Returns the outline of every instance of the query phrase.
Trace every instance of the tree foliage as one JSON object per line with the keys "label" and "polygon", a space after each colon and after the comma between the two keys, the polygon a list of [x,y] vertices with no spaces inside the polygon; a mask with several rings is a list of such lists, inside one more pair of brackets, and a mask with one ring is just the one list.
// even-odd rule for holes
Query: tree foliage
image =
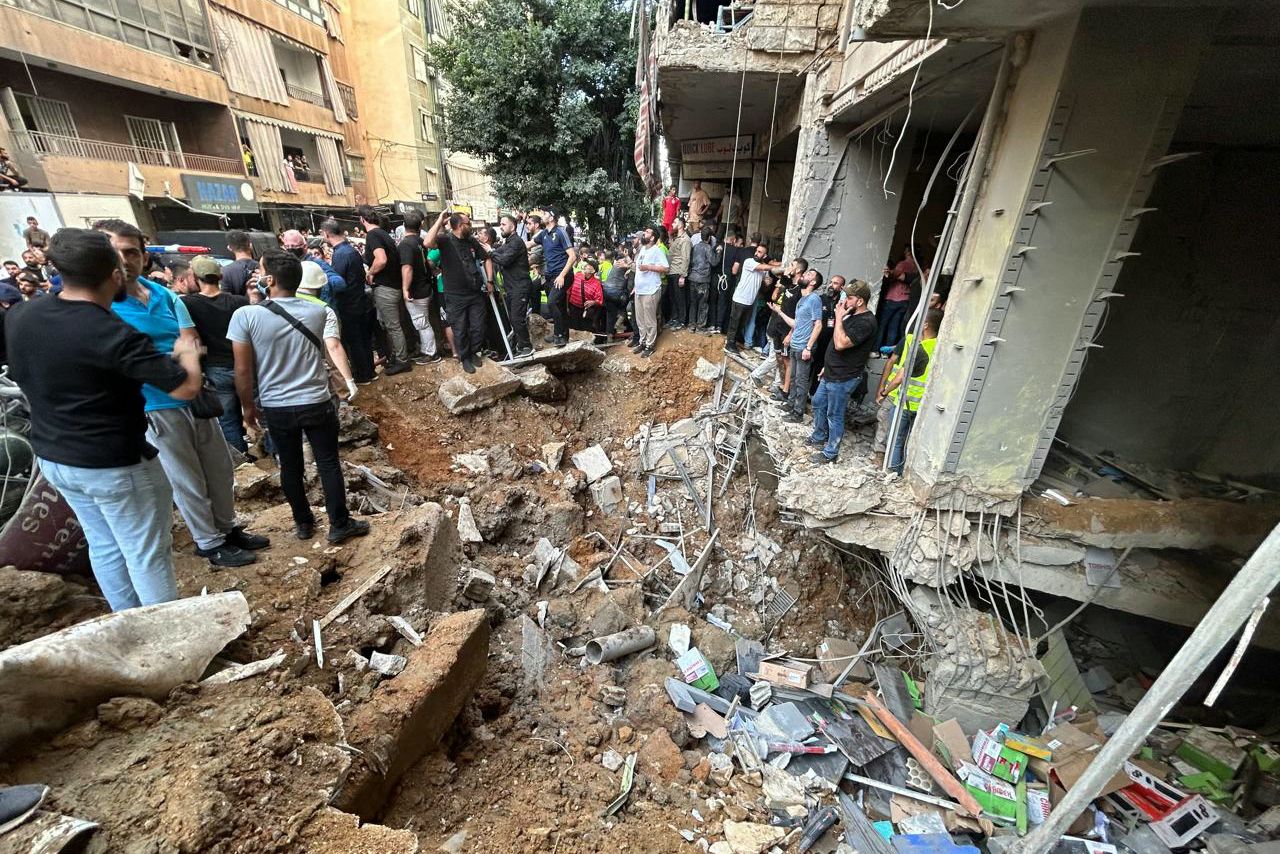
{"label": "tree foliage", "polygon": [[[442,99],[446,145],[484,158],[500,199],[523,209],[546,204],[562,212],[573,211],[596,229],[627,229],[638,223],[649,210],[632,163],[636,100],[634,89],[635,48],[629,37],[630,8],[623,0],[479,0],[459,7],[448,40],[431,48],[431,59],[450,86]],[[600,208],[607,210],[603,220],[597,215]]]}

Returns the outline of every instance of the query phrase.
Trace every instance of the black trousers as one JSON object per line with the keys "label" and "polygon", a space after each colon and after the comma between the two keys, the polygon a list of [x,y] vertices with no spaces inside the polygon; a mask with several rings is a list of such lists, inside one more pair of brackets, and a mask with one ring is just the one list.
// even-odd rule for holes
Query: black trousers
{"label": "black trousers", "polygon": [[719,292],[717,283],[713,282],[713,286],[717,288],[719,302],[716,316],[718,327],[723,331],[727,331],[733,303],[732,297],[736,284],[737,276],[731,274],[727,278],[727,289]]}
{"label": "black trousers", "polygon": [[732,305],[726,330],[726,345],[735,346],[741,342],[741,336],[751,312],[754,311],[754,305],[742,305],[731,300]]}
{"label": "black trousers", "polygon": [[553,323],[553,333],[556,338],[567,339],[569,334],[570,324],[569,308],[567,300],[568,291],[571,281],[567,277],[565,287],[556,288],[553,278],[548,280],[547,288]]}
{"label": "black trousers", "polygon": [[461,360],[469,359],[483,350],[487,307],[487,297],[482,294],[453,294],[446,292],[444,296],[445,309],[453,336],[455,355]]}
{"label": "black trousers", "polygon": [[681,285],[679,275],[668,274],[668,289],[671,295],[671,320],[678,324],[686,325],[688,321],[689,295],[688,281],[686,276],[685,284]]}
{"label": "black trousers", "polygon": [[274,445],[280,470],[282,487],[296,523],[314,524],[315,519],[307,499],[304,477],[303,436],[310,443],[324,493],[327,516],[331,527],[345,525],[350,519],[338,450],[339,422],[334,402],[326,401],[302,406],[263,407],[261,411]]}
{"label": "black trousers", "polygon": [[354,308],[340,310],[339,315],[341,326],[341,340],[350,362],[354,380],[358,382],[368,382],[375,376],[373,352],[372,331],[369,321],[367,306],[360,305]]}
{"label": "black trousers", "polygon": [[508,281],[504,279],[506,307],[515,341],[516,349],[531,347],[531,342],[529,337],[527,320],[530,309],[530,303],[535,294],[533,284],[529,279]]}

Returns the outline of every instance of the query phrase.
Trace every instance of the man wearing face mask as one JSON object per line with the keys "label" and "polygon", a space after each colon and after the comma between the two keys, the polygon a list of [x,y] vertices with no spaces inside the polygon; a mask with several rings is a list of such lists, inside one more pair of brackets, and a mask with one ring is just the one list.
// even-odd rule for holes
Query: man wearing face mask
{"label": "man wearing face mask", "polygon": [[424,239],[426,248],[439,248],[445,309],[452,332],[454,350],[464,370],[471,374],[482,363],[487,303],[486,294],[492,292],[493,262],[479,241],[472,235],[470,218],[467,214],[442,211]]}
{"label": "man wearing face mask", "polygon": [[188,340],[175,341],[171,357],[159,352],[150,339],[113,315],[112,301],[125,298],[125,284],[118,254],[105,234],[83,229],[62,229],[50,239],[49,256],[62,274],[63,289],[60,295],[15,306],[4,318],[13,376],[28,398],[31,414],[31,442],[43,473],[75,512],[87,540],[93,571],[112,611],[178,599],[172,559],[172,492],[154,448],[145,441],[144,383],[182,401],[193,399],[202,383],[198,348]]}
{"label": "man wearing face mask", "polygon": [[299,230],[286,230],[281,237],[281,245],[284,250],[300,260],[314,260],[326,274],[327,284],[318,295],[321,300],[333,308],[336,295],[346,288],[346,281],[321,257],[316,257],[309,251],[308,242],[305,236]]}

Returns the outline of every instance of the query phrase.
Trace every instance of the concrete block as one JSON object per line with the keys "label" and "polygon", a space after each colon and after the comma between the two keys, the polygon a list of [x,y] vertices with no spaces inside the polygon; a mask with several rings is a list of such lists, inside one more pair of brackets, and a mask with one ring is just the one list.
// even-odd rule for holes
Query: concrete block
{"label": "concrete block", "polygon": [[1063,566],[1078,563],[1084,559],[1086,550],[1083,546],[1064,541],[1045,541],[1041,544],[1031,544],[1023,543],[1017,553],[1023,561],[1036,564],[1054,566]]}
{"label": "concrete block", "polygon": [[817,22],[820,4],[815,3],[757,2],[754,8],[754,14],[749,26],[753,28],[760,26],[798,29],[813,28]]}
{"label": "concrete block", "polygon": [[464,543],[481,543],[484,539],[478,529],[471,506],[469,502],[464,502],[459,505],[457,527],[460,540]]}
{"label": "concrete block", "polygon": [[572,456],[573,465],[582,471],[586,476],[588,483],[592,483],[610,474],[613,470],[612,464],[604,450],[600,445],[594,445]]}
{"label": "concrete block", "polygon": [[841,21],[841,8],[839,4],[825,4],[819,8],[817,19],[817,28],[821,31],[834,31],[839,29]]}
{"label": "concrete block", "polygon": [[537,364],[515,369],[514,373],[520,382],[522,393],[533,399],[546,402],[564,401],[568,396],[568,391],[564,383],[549,371],[545,365]]}
{"label": "concrete block", "polygon": [[562,461],[566,447],[566,443],[562,442],[544,443],[541,447],[543,461],[546,465],[549,471],[553,472],[558,470]]}
{"label": "concrete block", "polygon": [[521,388],[520,379],[510,371],[487,359],[483,366],[473,374],[464,374],[451,378],[441,385],[438,391],[438,397],[449,413],[456,415],[490,406],[497,401]]}
{"label": "concrete block", "polygon": [[544,365],[550,372],[557,375],[580,372],[597,368],[604,362],[606,355],[604,351],[585,340],[574,341],[563,347],[542,350],[509,364],[512,369],[533,365]]}
{"label": "concrete block", "polygon": [[591,494],[597,506],[608,515],[614,513],[618,507],[624,503],[624,497],[620,478],[615,474],[591,484]]}
{"label": "concrete block", "polygon": [[496,583],[495,577],[489,573],[482,570],[472,569],[463,585],[463,596],[474,601],[484,601],[488,599]]}
{"label": "concrete block", "polygon": [[407,666],[394,681],[378,688],[368,702],[357,707],[345,722],[348,743],[375,757],[385,766],[385,774],[366,760],[353,762],[349,776],[334,798],[334,806],[370,821],[380,813],[402,775],[428,752],[434,749],[475,690],[486,670],[489,647],[489,625],[483,608],[448,615],[433,626],[425,645],[410,652]]}
{"label": "concrete block", "polygon": [[798,29],[793,27],[763,27],[753,24],[748,30],[748,47],[754,51],[779,52],[808,52],[816,50],[817,42],[817,28]]}

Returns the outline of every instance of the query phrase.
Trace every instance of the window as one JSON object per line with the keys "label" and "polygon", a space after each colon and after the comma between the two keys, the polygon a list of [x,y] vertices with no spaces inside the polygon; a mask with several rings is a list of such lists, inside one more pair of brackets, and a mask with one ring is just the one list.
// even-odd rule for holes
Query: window
{"label": "window", "polygon": [[354,119],[358,119],[358,114],[355,91],[352,87],[344,83],[338,82],[337,87],[344,106],[350,118]]}
{"label": "window", "polygon": [[436,143],[436,137],[433,116],[424,110],[420,110],[420,128],[421,138],[426,141],[432,143]]}
{"label": "window", "polygon": [[424,21],[426,34],[444,36],[448,35],[447,23],[439,0],[424,0],[425,17]]}
{"label": "window", "polygon": [[78,133],[67,102],[59,101],[23,93],[16,93],[19,111],[27,129],[35,132],[66,137],[79,137]]}
{"label": "window", "polygon": [[429,82],[427,60],[425,52],[418,48],[411,46],[414,77],[422,82]]}
{"label": "window", "polygon": [[140,162],[156,165],[176,166],[181,165],[177,154],[180,149],[175,123],[150,118],[130,116],[125,117],[131,143],[138,150]]}
{"label": "window", "polygon": [[33,12],[47,16],[66,24],[117,40],[139,48],[159,52],[180,60],[206,66],[211,44],[201,0],[36,0],[29,7]]}
{"label": "window", "polygon": [[356,155],[352,155],[348,154],[346,158],[347,168],[347,172],[351,182],[362,183],[366,181],[365,162],[363,157]]}
{"label": "window", "polygon": [[421,5],[420,0],[406,0],[407,4],[407,8],[411,15],[412,15],[416,18],[421,18]]}

